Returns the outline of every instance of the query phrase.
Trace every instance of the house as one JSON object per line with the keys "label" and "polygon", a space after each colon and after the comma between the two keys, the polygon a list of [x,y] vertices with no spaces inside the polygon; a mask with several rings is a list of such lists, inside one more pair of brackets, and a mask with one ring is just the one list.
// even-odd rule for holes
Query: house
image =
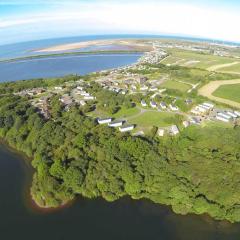
{"label": "house", "polygon": [[143,101],[142,99],[141,104],[143,107],[147,107],[147,104],[144,99]]}
{"label": "house", "polygon": [[230,115],[226,113],[221,112],[216,114],[218,115],[216,116],[219,116],[229,120],[233,117],[231,116]]}
{"label": "house", "polygon": [[201,122],[198,118],[194,117],[190,119],[190,123],[193,124],[197,124],[197,125],[201,124]]}
{"label": "house", "polygon": [[217,115],[216,118],[217,120],[225,122],[229,122],[231,120],[228,118],[226,118],[220,115]]}
{"label": "house", "polygon": [[63,90],[63,87],[59,86],[54,87],[55,90],[59,90],[59,91]]}
{"label": "house", "polygon": [[85,106],[86,104],[87,103],[83,100],[80,100],[79,102],[81,106]]}
{"label": "house", "polygon": [[232,112],[228,111],[227,110],[227,114],[233,118],[238,118],[238,115]]}
{"label": "house", "polygon": [[149,90],[149,91],[154,92],[154,91],[158,91],[158,88],[154,87],[151,87]]}
{"label": "house", "polygon": [[89,95],[91,96],[84,96],[84,100],[94,100],[95,98],[96,97]]}
{"label": "house", "polygon": [[234,111],[235,114],[239,117],[240,117],[240,112],[238,111]]}
{"label": "house", "polygon": [[132,131],[134,129],[134,125],[126,125],[128,126],[123,126],[119,127],[120,132],[125,132]]}
{"label": "house", "polygon": [[99,119],[97,120],[99,124],[107,124],[112,122],[112,118],[105,118],[103,119]]}
{"label": "house", "polygon": [[169,106],[172,111],[178,111],[180,109],[176,106],[171,104]]}
{"label": "house", "polygon": [[192,100],[191,99],[187,99],[186,98],[185,103],[188,105],[192,104]]}
{"label": "house", "polygon": [[140,90],[143,91],[147,91],[148,89],[148,87],[144,85],[145,86],[140,87]]}
{"label": "house", "polygon": [[107,126],[112,127],[119,127],[123,125],[124,121],[115,121],[107,124],[109,125]]}
{"label": "house", "polygon": [[175,125],[173,125],[172,127],[171,125],[170,132],[172,135],[176,135],[180,133],[178,127]]}
{"label": "house", "polygon": [[210,110],[214,108],[214,104],[210,103],[206,103],[206,102],[202,104],[204,106],[208,108],[208,110]]}
{"label": "house", "polygon": [[83,87],[79,86],[77,86],[77,89],[81,91],[83,91]]}
{"label": "house", "polygon": [[165,130],[163,129],[158,129],[158,133],[157,131],[158,136],[163,137],[165,133]]}
{"label": "house", "polygon": [[190,122],[188,121],[183,121],[183,126],[186,128],[190,126]]}
{"label": "house", "polygon": [[157,108],[157,106],[156,102],[152,101],[150,101],[150,106],[153,108]]}
{"label": "house", "polygon": [[161,102],[160,105],[161,108],[163,109],[167,109],[167,106],[165,102]]}

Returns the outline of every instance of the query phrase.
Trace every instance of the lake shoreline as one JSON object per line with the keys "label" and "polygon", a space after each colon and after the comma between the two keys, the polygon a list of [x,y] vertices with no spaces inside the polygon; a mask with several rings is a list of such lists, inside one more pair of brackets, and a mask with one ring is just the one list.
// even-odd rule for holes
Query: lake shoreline
{"label": "lake shoreline", "polygon": [[138,54],[143,54],[146,52],[140,51],[134,51],[136,50],[130,51],[116,51],[112,50],[114,51],[96,51],[78,52],[72,52],[54,53],[50,54],[34,55],[24,57],[20,57],[7,59],[0,60],[0,63],[8,63],[21,61],[28,60],[42,59],[51,57],[55,57],[74,56],[83,56],[90,55],[92,56],[97,55],[95,56],[104,55],[118,55],[116,54],[126,55],[131,54],[129,55]]}

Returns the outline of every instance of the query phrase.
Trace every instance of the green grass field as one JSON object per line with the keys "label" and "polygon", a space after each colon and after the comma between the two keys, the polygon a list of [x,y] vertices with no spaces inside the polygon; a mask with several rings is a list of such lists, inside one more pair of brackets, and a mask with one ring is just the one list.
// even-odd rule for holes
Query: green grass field
{"label": "green grass field", "polygon": [[223,85],[218,88],[213,94],[213,96],[214,96],[230,100],[240,103],[240,84],[233,84],[231,85]]}
{"label": "green grass field", "polygon": [[229,72],[233,72],[240,73],[240,63],[232,66],[231,66],[218,69],[218,71]]}
{"label": "green grass field", "polygon": [[136,109],[136,107],[127,109],[127,108],[122,107],[121,110],[120,110],[115,114],[112,115],[112,117],[117,118],[125,118],[133,116],[141,112],[140,111],[137,107]]}
{"label": "green grass field", "polygon": [[174,90],[178,90],[182,92],[187,92],[191,87],[190,85],[183,83],[172,80],[168,81],[167,81],[162,84],[161,85],[162,88],[172,89]]}
{"label": "green grass field", "polygon": [[142,128],[155,126],[160,127],[164,127],[172,125],[173,119],[176,115],[177,114],[162,112],[157,112],[152,111],[154,112],[146,112],[135,118],[132,118],[128,121],[131,122],[133,124],[137,124],[138,127],[144,127]]}
{"label": "green grass field", "polygon": [[206,69],[210,67],[215,65],[231,63],[235,61],[237,61],[232,58],[216,56],[208,54],[203,54],[199,52],[190,51],[186,50],[174,49],[168,49],[168,51],[171,55],[161,62],[164,64],[172,64],[189,67],[193,67]]}

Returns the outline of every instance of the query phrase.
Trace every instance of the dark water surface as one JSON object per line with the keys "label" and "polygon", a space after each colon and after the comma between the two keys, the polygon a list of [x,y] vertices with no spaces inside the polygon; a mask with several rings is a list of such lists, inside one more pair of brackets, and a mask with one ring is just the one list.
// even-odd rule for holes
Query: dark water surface
{"label": "dark water surface", "polygon": [[29,203],[29,182],[32,170],[28,161],[20,155],[3,145],[0,146],[0,240],[69,240],[73,239],[78,240],[136,240],[235,240],[240,239],[240,224],[231,224],[214,221],[208,217],[191,215],[185,216],[176,215],[167,208],[147,201],[134,201],[126,198],[112,203],[108,203],[101,199],[94,200],[90,200],[79,198],[70,207],[53,212],[45,213],[35,209]]}
{"label": "dark water surface", "polygon": [[38,78],[58,77],[70,74],[77,74],[84,75],[92,72],[115,68],[125,66],[136,62],[142,54],[111,54],[103,55],[98,55],[71,56],[51,57],[35,59],[17,61],[11,62],[6,62],[0,63],[0,82],[23,80]]}

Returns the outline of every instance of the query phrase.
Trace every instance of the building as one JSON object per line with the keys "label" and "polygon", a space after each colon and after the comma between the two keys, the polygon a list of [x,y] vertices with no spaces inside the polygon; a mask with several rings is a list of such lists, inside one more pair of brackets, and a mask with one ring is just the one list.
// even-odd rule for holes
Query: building
{"label": "building", "polygon": [[238,111],[234,111],[235,114],[239,117],[240,117],[240,112]]}
{"label": "building", "polygon": [[217,120],[225,122],[229,122],[231,120],[229,119],[219,115],[217,115],[216,118]]}
{"label": "building", "polygon": [[108,124],[112,122],[112,118],[105,118],[103,119],[99,119],[97,120],[99,124]]}
{"label": "building", "polygon": [[108,126],[111,127],[118,127],[122,126],[124,122],[122,121],[116,121],[108,123]]}
{"label": "building", "polygon": [[147,104],[144,99],[143,101],[142,99],[141,104],[143,107],[147,107]]}
{"label": "building", "polygon": [[158,133],[157,131],[158,136],[163,137],[165,133],[165,130],[163,129],[158,129]]}
{"label": "building", "polygon": [[171,104],[169,106],[172,111],[178,111],[180,109],[176,106]]}
{"label": "building", "polygon": [[88,96],[84,96],[84,100],[94,100],[95,98],[96,97],[90,95]]}
{"label": "building", "polygon": [[183,121],[183,126],[186,128],[190,126],[190,122],[188,121]]}
{"label": "building", "polygon": [[237,114],[233,112],[227,111],[227,114],[233,118],[238,118],[238,115]]}
{"label": "building", "polygon": [[180,132],[177,126],[175,125],[173,125],[172,127],[171,125],[170,132],[172,135],[176,135],[180,133]]}
{"label": "building", "polygon": [[134,125],[126,125],[128,126],[123,126],[119,127],[119,131],[122,132],[128,132],[133,130],[134,129]]}
{"label": "building", "polygon": [[141,77],[137,79],[137,82],[140,84],[145,84],[148,80],[148,78],[146,77]]}
{"label": "building", "polygon": [[140,87],[140,90],[143,91],[147,91],[148,89],[148,87],[144,85],[145,86]]}
{"label": "building", "polygon": [[150,106],[153,108],[157,108],[157,106],[156,102],[152,101],[150,101]]}
{"label": "building", "polygon": [[81,106],[85,106],[86,104],[87,103],[83,100],[80,100],[79,103]]}
{"label": "building", "polygon": [[161,102],[160,105],[161,108],[165,110],[166,108],[167,110],[167,106],[165,102]]}

